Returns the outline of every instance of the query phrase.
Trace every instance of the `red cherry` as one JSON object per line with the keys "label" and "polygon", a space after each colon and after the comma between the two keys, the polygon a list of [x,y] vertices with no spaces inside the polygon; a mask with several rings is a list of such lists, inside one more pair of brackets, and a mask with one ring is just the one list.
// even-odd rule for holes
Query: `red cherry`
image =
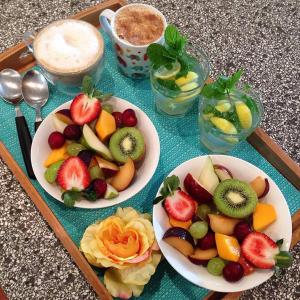
{"label": "red cherry", "polygon": [[50,134],[48,138],[48,143],[51,149],[57,149],[63,146],[65,142],[65,138],[64,138],[63,134],[57,131],[55,131]]}
{"label": "red cherry", "polygon": [[223,275],[226,280],[230,282],[235,282],[241,279],[244,275],[244,270],[241,264],[236,262],[230,262],[224,267],[223,271]]}
{"label": "red cherry", "polygon": [[251,233],[252,231],[249,224],[246,222],[245,221],[241,221],[235,226],[234,230],[234,234],[236,238],[237,238],[239,242],[241,242],[245,239],[247,235]]}
{"label": "red cherry", "polygon": [[63,133],[66,139],[73,140],[78,140],[81,136],[81,129],[79,125],[74,124],[70,124],[65,128]]}
{"label": "red cherry", "polygon": [[198,247],[203,250],[212,249],[210,248],[215,248],[216,244],[215,243],[215,234],[213,232],[209,231],[203,238],[198,240]]}
{"label": "red cherry", "polygon": [[114,116],[116,124],[117,129],[118,128],[122,127],[122,113],[120,112],[113,112],[112,115]]}
{"label": "red cherry", "polygon": [[122,121],[123,125],[128,127],[132,127],[136,126],[137,122],[137,119],[134,110],[130,109],[127,109],[123,112],[122,117]]}
{"label": "red cherry", "polygon": [[105,193],[107,189],[107,184],[105,180],[101,179],[97,179],[93,181],[93,188],[96,193],[97,197],[97,198],[101,198],[104,197]]}

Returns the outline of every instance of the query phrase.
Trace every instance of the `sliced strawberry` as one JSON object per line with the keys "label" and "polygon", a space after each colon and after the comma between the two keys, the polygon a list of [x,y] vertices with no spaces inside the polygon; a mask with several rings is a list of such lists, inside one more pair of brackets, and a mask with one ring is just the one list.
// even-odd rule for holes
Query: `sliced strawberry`
{"label": "sliced strawberry", "polygon": [[274,267],[276,263],[275,256],[279,253],[279,249],[275,242],[269,237],[265,234],[260,232],[252,232],[245,238],[242,244],[242,253],[247,260],[255,266],[259,268],[266,269],[270,269]]}
{"label": "sliced strawberry", "polygon": [[89,98],[86,94],[80,93],[82,94],[77,95],[73,100],[70,107],[70,111],[72,119],[76,124],[81,125],[92,122],[94,120],[98,117],[101,111],[101,105],[100,101],[96,98]]}
{"label": "sliced strawberry", "polygon": [[177,190],[172,193],[174,194],[167,197],[164,202],[164,206],[168,214],[175,219],[179,221],[186,221],[191,220],[194,214],[195,214],[196,206],[195,201],[186,193],[183,191]]}
{"label": "sliced strawberry", "polygon": [[65,190],[73,190],[80,191],[88,187],[91,181],[88,169],[81,159],[77,157],[70,157],[62,164],[58,171],[57,178],[57,183]]}
{"label": "sliced strawberry", "polygon": [[254,272],[254,269],[252,265],[241,255],[238,261],[238,263],[240,263],[244,270],[244,275],[246,276]]}

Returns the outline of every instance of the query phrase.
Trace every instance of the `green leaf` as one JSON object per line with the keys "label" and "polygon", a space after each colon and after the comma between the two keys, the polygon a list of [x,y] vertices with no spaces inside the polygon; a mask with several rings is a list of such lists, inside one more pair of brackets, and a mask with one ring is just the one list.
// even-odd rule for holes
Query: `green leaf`
{"label": "green leaf", "polygon": [[94,201],[93,202],[97,200],[97,196],[95,191],[91,190],[84,190],[86,191],[82,191],[82,193],[81,193],[84,198],[90,201]]}
{"label": "green leaf", "polygon": [[232,75],[232,76],[228,78],[228,80],[226,84],[226,87],[229,91],[230,90],[234,87],[236,86],[236,85],[239,81],[243,73],[243,70],[241,69],[239,70],[233,74]]}
{"label": "green leaf", "polygon": [[77,199],[78,200],[80,198],[81,194],[80,192],[72,191],[65,191],[61,196],[61,197],[64,202],[65,206],[69,207],[73,207]]}
{"label": "green leaf", "polygon": [[287,268],[291,266],[293,261],[293,258],[291,254],[287,251],[280,251],[280,253],[275,256],[276,264],[277,267],[282,268]]}
{"label": "green leaf", "polygon": [[158,78],[157,81],[160,85],[171,90],[176,91],[180,91],[180,90],[179,86],[175,83],[175,80],[163,80]]}
{"label": "green leaf", "polygon": [[164,199],[166,198],[163,196],[160,196],[156,197],[153,201],[153,205],[154,205],[160,202]]}
{"label": "green leaf", "polygon": [[147,54],[152,64],[157,68],[160,66],[169,64],[175,61],[176,59],[169,53],[165,47],[159,44],[155,43],[151,44],[150,44],[147,49]]}
{"label": "green leaf", "polygon": [[284,240],[282,239],[280,239],[276,241],[276,245],[280,248],[282,245]]}
{"label": "green leaf", "polygon": [[84,76],[82,83],[82,92],[86,94],[86,95],[90,95],[93,91],[94,87],[94,84],[91,76],[85,75],[87,76]]}
{"label": "green leaf", "polygon": [[176,74],[176,78],[181,78],[179,77],[185,76],[187,75],[190,68],[189,63],[187,59],[182,57],[179,57],[178,60],[181,66],[181,67],[180,71]]}
{"label": "green leaf", "polygon": [[164,38],[165,36],[165,41],[169,48],[173,49],[174,50],[179,54],[181,53],[184,48],[186,44],[187,39],[182,35],[180,33],[177,29],[175,25],[171,24],[169,25],[168,25],[165,31]]}
{"label": "green leaf", "polygon": [[180,184],[180,181],[178,177],[179,176],[173,175],[169,177],[168,177],[164,180],[164,184],[160,191],[161,195],[165,197],[172,194],[174,191],[178,189]]}

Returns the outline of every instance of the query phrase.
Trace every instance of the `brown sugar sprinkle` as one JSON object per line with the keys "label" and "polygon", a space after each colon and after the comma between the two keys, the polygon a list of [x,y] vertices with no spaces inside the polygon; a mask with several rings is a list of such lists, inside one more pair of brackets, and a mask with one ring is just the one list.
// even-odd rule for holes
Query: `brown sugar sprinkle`
{"label": "brown sugar sprinkle", "polygon": [[164,23],[162,17],[156,13],[152,9],[142,6],[130,6],[125,8],[116,16],[115,25],[115,30],[119,38],[123,39],[129,43],[133,45],[146,45],[151,43],[158,39],[163,33],[164,27]]}

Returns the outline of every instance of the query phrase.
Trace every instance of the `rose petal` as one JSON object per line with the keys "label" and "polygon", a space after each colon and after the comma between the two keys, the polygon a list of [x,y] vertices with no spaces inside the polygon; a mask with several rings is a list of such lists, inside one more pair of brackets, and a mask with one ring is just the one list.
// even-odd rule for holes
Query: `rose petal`
{"label": "rose petal", "polygon": [[149,257],[151,253],[151,251],[147,250],[149,251],[147,251],[142,255],[141,255],[129,260],[127,260],[127,264],[128,263],[134,264],[139,263],[149,258]]}

